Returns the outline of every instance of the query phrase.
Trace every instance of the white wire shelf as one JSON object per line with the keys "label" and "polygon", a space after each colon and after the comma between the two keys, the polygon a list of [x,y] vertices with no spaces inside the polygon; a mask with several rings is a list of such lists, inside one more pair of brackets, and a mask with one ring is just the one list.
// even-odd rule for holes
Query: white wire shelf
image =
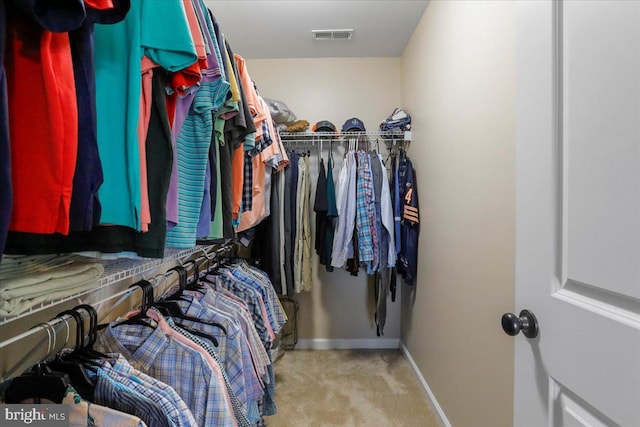
{"label": "white wire shelf", "polygon": [[411,131],[395,131],[391,132],[377,131],[355,132],[340,132],[336,133],[332,132],[307,132],[280,132],[279,135],[283,141],[292,139],[309,140],[342,140],[347,141],[356,138],[374,138],[386,140],[411,140]]}
{"label": "white wire shelf", "polygon": [[[28,310],[17,315],[4,317],[0,317],[0,327],[12,322],[36,315],[41,312],[51,309],[57,306],[61,306],[70,301],[77,301],[82,300],[89,295],[97,292],[115,283],[121,282],[134,277],[140,277],[152,272],[162,265],[176,263],[178,259],[183,259],[195,253],[202,251],[202,247],[197,247],[183,250],[175,249],[166,249],[164,258],[153,259],[151,258],[140,258],[96,259],[94,261],[103,265],[104,271],[101,277],[97,279],[95,288],[72,294],[68,296],[41,303],[32,307]],[[77,255],[70,254],[61,256],[60,259],[81,259],[86,262],[88,258]]]}

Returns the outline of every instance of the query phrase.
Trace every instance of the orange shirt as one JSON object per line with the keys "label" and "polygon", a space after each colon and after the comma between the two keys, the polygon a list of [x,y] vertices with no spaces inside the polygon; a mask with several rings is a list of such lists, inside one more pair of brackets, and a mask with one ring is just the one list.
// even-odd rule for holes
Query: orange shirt
{"label": "orange shirt", "polygon": [[258,100],[258,96],[253,83],[247,69],[244,58],[237,54],[233,54],[236,61],[241,83],[245,94],[247,104],[252,114],[256,129],[255,141],[259,141],[263,136],[261,126],[261,124],[266,118],[264,111],[260,105]]}
{"label": "orange shirt", "polygon": [[239,147],[234,150],[231,168],[232,180],[232,216],[233,220],[238,220],[240,215],[242,196],[244,169],[244,149],[241,143]]}

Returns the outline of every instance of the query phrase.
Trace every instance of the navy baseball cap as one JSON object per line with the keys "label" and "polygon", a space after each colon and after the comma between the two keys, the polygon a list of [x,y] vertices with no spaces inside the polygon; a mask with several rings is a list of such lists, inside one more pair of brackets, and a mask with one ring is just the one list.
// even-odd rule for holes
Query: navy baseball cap
{"label": "navy baseball cap", "polygon": [[354,132],[358,131],[363,132],[365,131],[365,127],[363,122],[359,119],[354,117],[354,118],[349,119],[343,124],[342,128],[342,132]]}

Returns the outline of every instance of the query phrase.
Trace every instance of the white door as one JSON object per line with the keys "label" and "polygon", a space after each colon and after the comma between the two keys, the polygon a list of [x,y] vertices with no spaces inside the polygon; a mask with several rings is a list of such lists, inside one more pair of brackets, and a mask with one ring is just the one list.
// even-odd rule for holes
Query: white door
{"label": "white door", "polygon": [[611,426],[640,427],[640,0],[568,0],[563,2],[517,1],[516,54],[516,308],[532,310],[538,320],[539,334],[536,338],[516,337],[515,422],[516,427],[569,426]]}

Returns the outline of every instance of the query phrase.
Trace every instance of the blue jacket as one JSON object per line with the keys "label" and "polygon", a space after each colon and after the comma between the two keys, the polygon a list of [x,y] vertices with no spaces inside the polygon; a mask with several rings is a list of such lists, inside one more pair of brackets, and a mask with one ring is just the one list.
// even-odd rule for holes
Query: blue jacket
{"label": "blue jacket", "polygon": [[420,223],[419,214],[419,207],[416,174],[411,161],[402,150],[399,157],[398,174],[398,185],[401,208],[401,215],[400,238],[401,244],[397,264],[397,270],[403,277],[406,284],[410,285],[414,285],[417,272],[417,263],[419,228]]}

